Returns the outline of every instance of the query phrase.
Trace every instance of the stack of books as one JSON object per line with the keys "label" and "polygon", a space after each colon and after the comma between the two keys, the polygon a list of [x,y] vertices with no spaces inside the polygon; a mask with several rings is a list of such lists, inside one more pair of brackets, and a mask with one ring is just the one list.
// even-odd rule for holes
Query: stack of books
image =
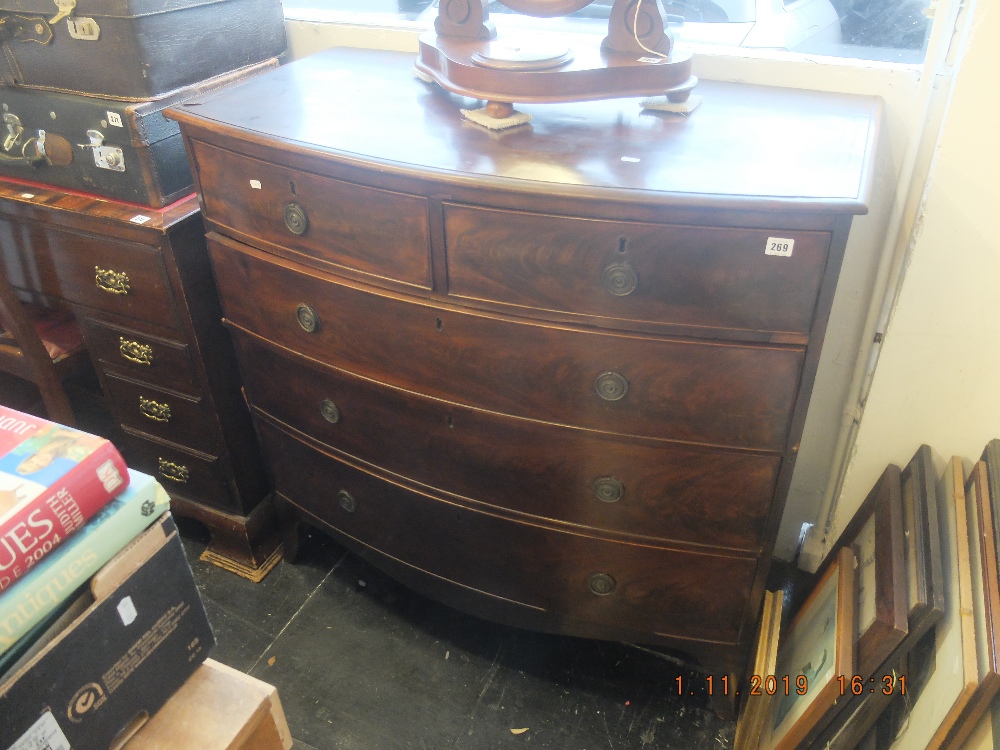
{"label": "stack of books", "polygon": [[135,722],[136,716],[147,717],[164,704],[206,657],[215,641],[169,510],[169,497],[153,477],[128,469],[117,449],[108,440],[0,406],[0,716],[0,747],[104,747]]}

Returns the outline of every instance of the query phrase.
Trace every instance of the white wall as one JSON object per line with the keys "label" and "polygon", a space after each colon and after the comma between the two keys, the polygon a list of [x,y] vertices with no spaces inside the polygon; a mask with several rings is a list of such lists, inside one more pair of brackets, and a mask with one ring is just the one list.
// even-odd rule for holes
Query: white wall
{"label": "white wall", "polygon": [[959,65],[924,195],[897,304],[889,323],[836,514],[835,527],[842,529],[888,462],[904,465],[921,443],[929,443],[940,456],[959,455],[976,460],[989,440],[1000,436],[1000,225],[996,222],[1000,208],[1000,103],[997,98],[997,72],[1000,68],[1000,14],[994,4],[980,2],[975,6],[972,26]]}

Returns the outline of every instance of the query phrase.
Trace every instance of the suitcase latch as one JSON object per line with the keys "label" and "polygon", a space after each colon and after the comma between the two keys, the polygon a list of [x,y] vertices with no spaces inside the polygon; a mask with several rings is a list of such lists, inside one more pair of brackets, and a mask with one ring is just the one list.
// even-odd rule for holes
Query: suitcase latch
{"label": "suitcase latch", "polygon": [[103,145],[104,136],[100,131],[90,129],[86,133],[90,143],[86,144],[79,144],[81,148],[93,150],[95,165],[99,168],[122,172],[126,170],[124,155],[121,148]]}
{"label": "suitcase latch", "polygon": [[8,134],[3,143],[3,147],[4,151],[10,151],[19,141],[24,129],[19,119],[16,115],[9,113],[4,113],[2,119],[7,128]]}

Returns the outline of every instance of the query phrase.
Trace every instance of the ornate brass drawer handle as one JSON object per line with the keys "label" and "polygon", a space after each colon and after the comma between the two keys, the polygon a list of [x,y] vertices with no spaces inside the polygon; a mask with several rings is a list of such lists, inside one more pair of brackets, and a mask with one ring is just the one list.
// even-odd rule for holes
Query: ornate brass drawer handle
{"label": "ornate brass drawer handle", "polygon": [[601,399],[608,401],[617,401],[625,397],[629,389],[629,385],[628,381],[624,376],[617,372],[609,371],[601,374],[595,379],[594,388]]}
{"label": "ornate brass drawer handle", "polygon": [[629,296],[638,286],[639,280],[636,271],[629,265],[625,263],[612,263],[603,270],[601,277],[601,282],[606,291],[615,296]]}
{"label": "ornate brass drawer handle", "polygon": [[357,502],[353,496],[346,490],[340,490],[337,495],[337,499],[340,506],[348,513],[354,513],[357,508]]}
{"label": "ornate brass drawer handle", "polygon": [[95,282],[98,288],[106,292],[114,294],[124,295],[130,293],[130,280],[128,276],[125,272],[120,272],[95,266]]}
{"label": "ornate brass drawer handle", "polygon": [[299,205],[295,203],[291,203],[285,206],[284,218],[287,229],[295,235],[302,235],[308,230],[309,222],[306,211]]}
{"label": "ornate brass drawer handle", "polygon": [[149,345],[120,337],[120,354],[124,359],[137,364],[149,366],[153,363],[153,347]]}
{"label": "ornate brass drawer handle", "polygon": [[613,577],[604,573],[593,573],[588,578],[588,584],[592,593],[599,596],[607,596],[615,591],[617,584]]}
{"label": "ornate brass drawer handle", "polygon": [[318,314],[314,308],[306,304],[302,303],[297,306],[296,311],[296,318],[301,328],[308,333],[314,333],[319,329],[320,321]]}
{"label": "ornate brass drawer handle", "polygon": [[320,405],[320,410],[321,414],[325,420],[332,424],[336,424],[340,419],[340,411],[336,404],[329,399],[323,399]]}
{"label": "ornate brass drawer handle", "polygon": [[620,481],[613,477],[602,477],[595,480],[592,485],[592,490],[595,497],[600,501],[606,503],[613,503],[621,500],[624,495],[625,490],[624,485]]}
{"label": "ornate brass drawer handle", "polygon": [[190,477],[189,469],[185,466],[173,463],[162,458],[158,458],[158,469],[161,476],[168,480],[178,483],[187,483]]}
{"label": "ornate brass drawer handle", "polygon": [[139,396],[139,411],[146,417],[154,421],[167,423],[171,417],[171,410],[169,405],[165,403],[161,403]]}

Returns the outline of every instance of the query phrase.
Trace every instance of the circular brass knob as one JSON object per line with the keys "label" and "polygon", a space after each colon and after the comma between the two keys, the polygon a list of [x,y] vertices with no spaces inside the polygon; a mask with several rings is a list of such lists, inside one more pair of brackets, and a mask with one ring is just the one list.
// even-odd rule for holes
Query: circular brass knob
{"label": "circular brass knob", "polygon": [[324,419],[332,424],[336,424],[340,418],[340,412],[337,406],[329,399],[323,399],[320,405],[320,412]]}
{"label": "circular brass knob", "polygon": [[588,578],[588,584],[590,589],[595,595],[602,596],[609,596],[615,589],[617,584],[614,578],[607,574],[603,573],[593,573]]}
{"label": "circular brass knob", "polygon": [[607,266],[602,272],[601,281],[606,291],[615,296],[628,296],[637,288],[639,279],[636,271],[629,265],[625,263],[614,263]]}
{"label": "circular brass knob", "polygon": [[602,502],[611,503],[619,501],[623,496],[625,489],[623,484],[618,480],[613,477],[602,477],[595,480],[592,486],[592,490],[596,498]]}
{"label": "circular brass knob", "polygon": [[629,388],[629,384],[626,378],[619,373],[610,371],[601,374],[597,377],[594,383],[594,387],[597,393],[603,400],[610,401],[616,401],[622,399],[627,393]]}
{"label": "circular brass knob", "polygon": [[302,235],[307,231],[309,224],[308,216],[303,208],[299,205],[295,203],[290,203],[285,206],[284,216],[285,224],[289,231],[296,235]]}
{"label": "circular brass knob", "polygon": [[337,500],[340,506],[348,513],[355,513],[357,506],[357,502],[349,492],[345,490],[340,490],[337,494]]}
{"label": "circular brass knob", "polygon": [[314,308],[306,304],[302,303],[297,306],[296,311],[296,317],[301,328],[308,333],[314,333],[319,329],[320,323],[318,314]]}

